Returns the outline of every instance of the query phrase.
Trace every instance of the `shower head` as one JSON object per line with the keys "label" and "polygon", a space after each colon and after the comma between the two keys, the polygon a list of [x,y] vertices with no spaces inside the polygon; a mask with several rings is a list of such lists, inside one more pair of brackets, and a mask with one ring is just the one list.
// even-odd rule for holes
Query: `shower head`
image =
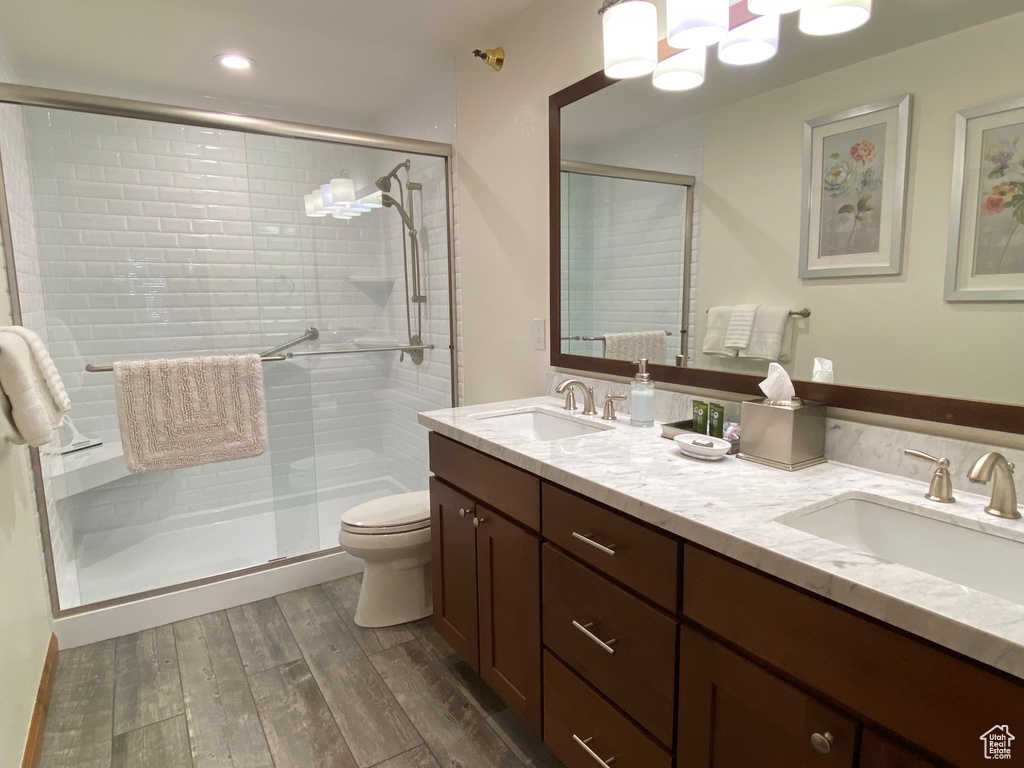
{"label": "shower head", "polygon": [[385,192],[381,196],[383,206],[389,208],[393,207],[398,211],[407,228],[414,233],[416,229],[409,215],[401,204],[390,195]]}
{"label": "shower head", "polygon": [[387,174],[377,179],[375,183],[378,189],[386,193],[391,191],[391,182],[392,178],[396,178],[396,175],[399,170],[404,169],[408,172],[411,166],[411,162],[409,159],[397,165]]}

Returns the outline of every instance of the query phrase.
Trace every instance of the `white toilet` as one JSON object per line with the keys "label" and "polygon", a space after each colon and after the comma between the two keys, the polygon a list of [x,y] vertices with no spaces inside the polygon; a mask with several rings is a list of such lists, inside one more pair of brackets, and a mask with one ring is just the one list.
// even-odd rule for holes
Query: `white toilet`
{"label": "white toilet", "polygon": [[429,491],[420,491],[389,496],[363,503],[345,512],[341,517],[340,545],[349,553],[366,561],[361,590],[354,619],[356,624],[363,627],[385,627],[414,621],[432,614],[431,540]]}

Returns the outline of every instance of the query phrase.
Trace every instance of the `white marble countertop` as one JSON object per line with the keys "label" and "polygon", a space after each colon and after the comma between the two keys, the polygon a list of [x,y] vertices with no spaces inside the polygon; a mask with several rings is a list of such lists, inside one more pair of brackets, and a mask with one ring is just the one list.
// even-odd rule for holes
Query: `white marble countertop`
{"label": "white marble countertop", "polygon": [[[644,429],[630,427],[627,420],[614,422],[616,429],[544,443],[473,416],[523,406],[543,405],[563,414],[558,398],[542,397],[422,413],[418,422],[434,431],[731,558],[974,659],[1024,679],[1024,606],[803,532],[774,521],[777,516],[816,505],[840,494],[855,492],[876,495],[964,527],[995,532],[1024,542],[1024,521],[1001,520],[984,512],[987,496],[958,492],[955,506],[924,500],[927,485],[899,477],[832,462],[796,472],[787,472],[729,457],[713,463],[683,458],[672,442],[660,437],[660,426]],[[608,425],[597,417],[573,416]]]}

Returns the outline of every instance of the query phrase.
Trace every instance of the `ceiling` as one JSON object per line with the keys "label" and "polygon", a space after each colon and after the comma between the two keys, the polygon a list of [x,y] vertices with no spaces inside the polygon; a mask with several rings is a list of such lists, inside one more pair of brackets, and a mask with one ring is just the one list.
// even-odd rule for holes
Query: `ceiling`
{"label": "ceiling", "polygon": [[[28,84],[230,110],[250,110],[266,116],[308,120],[311,115],[344,116],[347,128],[373,129],[399,100],[424,88],[428,80],[451,68],[454,55],[495,44],[482,34],[524,8],[530,0],[180,0],[2,0],[2,31],[18,77]],[[238,76],[223,70],[212,58],[222,52],[241,52],[258,62],[252,74]]]}
{"label": "ceiling", "polygon": [[662,125],[695,115],[821,74],[1024,10],[1021,0],[874,0],[872,19],[861,28],[840,36],[816,38],[798,32],[796,13],[783,17],[779,51],[772,61],[751,67],[732,67],[719,63],[714,51],[709,52],[705,84],[696,90],[678,93],[668,93],[654,88],[649,77],[622,81],[562,109],[562,139],[567,148],[585,151],[654,125]]}

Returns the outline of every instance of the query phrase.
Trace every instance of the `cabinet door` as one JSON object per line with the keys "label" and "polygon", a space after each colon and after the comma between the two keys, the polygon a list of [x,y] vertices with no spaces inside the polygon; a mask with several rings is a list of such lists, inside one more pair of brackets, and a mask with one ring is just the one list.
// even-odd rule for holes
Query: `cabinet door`
{"label": "cabinet door", "polygon": [[813,698],[693,630],[683,626],[681,633],[680,663],[678,768],[853,768],[856,724]]}
{"label": "cabinet door", "polygon": [[863,733],[859,768],[939,768],[939,764],[917,755],[871,729],[865,729]]}
{"label": "cabinet door", "polygon": [[540,539],[482,504],[478,504],[476,512],[480,642],[480,676],[539,737],[541,726]]}
{"label": "cabinet door", "polygon": [[475,520],[475,502],[434,477],[430,481],[434,625],[438,632],[453,648],[460,657],[475,670],[479,671],[477,589],[477,556]]}

